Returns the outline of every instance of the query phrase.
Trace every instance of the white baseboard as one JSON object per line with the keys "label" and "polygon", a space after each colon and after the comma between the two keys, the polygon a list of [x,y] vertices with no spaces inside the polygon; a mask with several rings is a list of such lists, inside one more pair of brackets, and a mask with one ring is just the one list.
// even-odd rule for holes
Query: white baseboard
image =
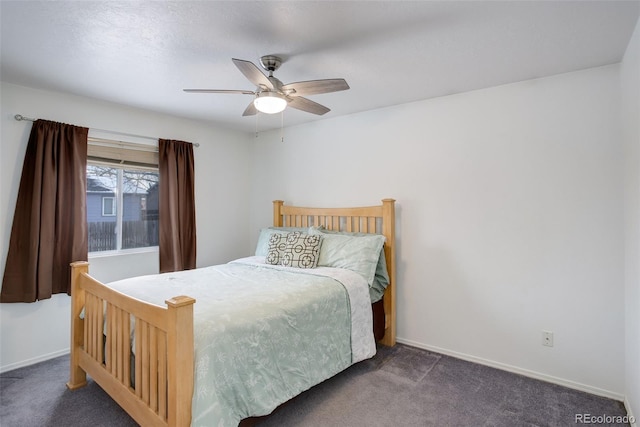
{"label": "white baseboard", "polygon": [[65,349],[43,355],[33,358],[3,366],[0,366],[0,373],[8,372],[19,368],[24,367],[48,360],[67,354],[69,354],[70,350],[69,348]]}
{"label": "white baseboard", "polygon": [[[528,377],[555,384],[596,395],[616,400],[621,402],[625,401],[625,396],[621,394],[565,379],[529,370],[506,364],[462,353],[424,344],[401,338],[397,338],[397,342],[419,348],[453,357],[475,363],[522,375]],[[629,407],[626,411],[629,412]]]}
{"label": "white baseboard", "polygon": [[637,420],[634,415],[632,411],[630,403],[627,398],[626,396],[624,400],[624,405],[629,419],[630,425],[632,427],[638,427],[637,424]]}

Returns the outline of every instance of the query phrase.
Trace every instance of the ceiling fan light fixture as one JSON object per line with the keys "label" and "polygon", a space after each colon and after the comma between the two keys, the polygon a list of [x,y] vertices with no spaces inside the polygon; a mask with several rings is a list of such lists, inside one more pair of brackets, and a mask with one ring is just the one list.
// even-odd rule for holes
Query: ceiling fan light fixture
{"label": "ceiling fan light fixture", "polygon": [[261,57],[261,64],[265,70],[269,72],[268,77],[252,62],[245,60],[233,58],[233,62],[241,73],[255,86],[256,90],[200,89],[184,89],[185,92],[196,93],[215,93],[253,95],[253,100],[245,109],[242,116],[253,116],[260,112],[268,114],[277,114],[289,107],[302,111],[318,115],[325,115],[330,109],[304,97],[308,95],[321,94],[346,90],[350,88],[346,81],[341,78],[313,80],[290,83],[285,85],[272,74],[283,63],[281,58],[271,55]]}
{"label": "ceiling fan light fixture", "polygon": [[264,113],[269,114],[275,114],[281,112],[285,109],[287,105],[287,101],[280,94],[273,92],[260,92],[256,97],[254,101],[254,105],[257,110]]}

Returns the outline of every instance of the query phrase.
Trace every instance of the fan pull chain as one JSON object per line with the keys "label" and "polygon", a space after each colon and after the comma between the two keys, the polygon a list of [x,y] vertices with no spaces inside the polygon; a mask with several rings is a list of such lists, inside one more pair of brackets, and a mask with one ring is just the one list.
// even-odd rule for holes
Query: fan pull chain
{"label": "fan pull chain", "polygon": [[284,142],[283,123],[284,123],[284,109],[281,113],[281,142]]}
{"label": "fan pull chain", "polygon": [[259,114],[257,112],[255,115],[255,138],[258,138],[258,118]]}

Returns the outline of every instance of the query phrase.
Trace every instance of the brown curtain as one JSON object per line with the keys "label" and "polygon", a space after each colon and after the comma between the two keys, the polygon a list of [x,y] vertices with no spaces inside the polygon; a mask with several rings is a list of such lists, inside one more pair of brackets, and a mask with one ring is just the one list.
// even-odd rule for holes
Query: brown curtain
{"label": "brown curtain", "polygon": [[192,144],[187,142],[172,140],[159,139],[159,177],[160,181],[159,200],[159,240],[160,272],[166,272],[177,271],[196,268],[196,231],[194,185],[194,160]]}
{"label": "brown curtain", "polygon": [[87,260],[86,179],[87,145],[88,128],[37,119],[32,128],[25,156],[11,233],[0,298],[0,302],[30,302],[50,298],[52,294],[70,292],[70,263],[74,261]]}

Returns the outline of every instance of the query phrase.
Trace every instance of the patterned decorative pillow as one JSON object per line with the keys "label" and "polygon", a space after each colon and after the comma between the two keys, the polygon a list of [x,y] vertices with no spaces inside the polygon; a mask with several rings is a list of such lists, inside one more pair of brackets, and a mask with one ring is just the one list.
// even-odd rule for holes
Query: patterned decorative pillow
{"label": "patterned decorative pillow", "polygon": [[256,246],[255,255],[258,256],[267,256],[269,241],[271,235],[275,233],[286,235],[289,232],[297,231],[304,232],[308,232],[308,227],[267,227],[261,229],[259,234],[258,241]]}
{"label": "patterned decorative pillow", "polygon": [[320,249],[323,237],[320,235],[311,235],[299,232],[291,232],[286,235],[286,244],[282,258],[280,263],[284,266],[300,268],[315,268],[318,264]]}
{"label": "patterned decorative pillow", "polygon": [[278,265],[282,264],[284,254],[287,243],[287,234],[276,233],[272,233],[269,237],[267,255],[266,253],[265,262],[268,264],[274,265]]}

